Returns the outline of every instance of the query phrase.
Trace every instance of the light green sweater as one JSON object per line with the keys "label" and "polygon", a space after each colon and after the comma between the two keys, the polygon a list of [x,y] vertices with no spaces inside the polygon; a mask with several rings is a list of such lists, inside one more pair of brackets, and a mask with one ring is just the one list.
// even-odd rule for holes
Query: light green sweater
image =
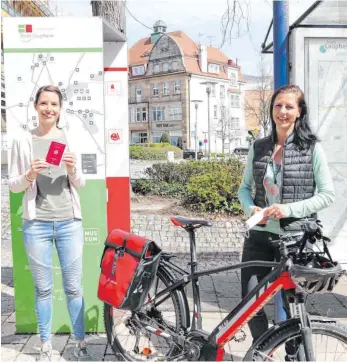
{"label": "light green sweater", "polygon": [[[313,153],[313,168],[314,178],[317,187],[315,195],[308,199],[291,203],[285,204],[285,216],[299,218],[305,217],[317,212],[331,205],[334,201],[334,191],[333,184],[325,154],[320,143],[316,143]],[[238,196],[241,204],[246,215],[250,217],[254,207],[252,192],[252,186],[254,185],[253,172],[253,163],[254,147],[250,147],[248,158],[241,185],[238,191]],[[254,226],[253,230],[265,231],[280,234],[281,232],[279,220],[270,218],[265,227]],[[268,165],[265,176],[270,182],[274,180],[273,168]],[[278,196],[274,196],[267,193],[268,199],[268,206],[279,202]],[[276,178],[277,185],[282,185],[281,175],[280,171]]]}

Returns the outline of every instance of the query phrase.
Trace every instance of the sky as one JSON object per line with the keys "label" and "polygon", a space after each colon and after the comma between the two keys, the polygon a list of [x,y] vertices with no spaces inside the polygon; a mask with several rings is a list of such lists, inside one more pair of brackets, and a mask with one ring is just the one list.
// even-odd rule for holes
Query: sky
{"label": "sky", "polygon": [[[138,21],[137,22],[126,10],[127,37],[129,48],[141,38],[150,36],[151,30],[142,25],[139,21],[152,29],[154,23],[158,20],[164,21],[167,25],[167,32],[182,30],[196,42],[214,46],[219,48],[222,42],[221,19],[227,8],[227,0],[127,0],[127,6],[130,12]],[[245,0],[250,6],[243,5],[243,11],[248,13],[248,28],[245,21],[241,26],[241,36],[237,38],[237,33],[232,34],[236,38],[225,42],[221,50],[231,59],[238,62],[244,74],[259,75],[260,50],[272,18],[272,0]],[[92,16],[90,0],[52,0],[51,4],[57,3],[56,9],[59,16]],[[310,0],[289,0],[289,24],[293,23],[314,1]],[[272,55],[264,55],[264,60],[270,70],[272,66]],[[272,41],[272,34],[268,38]],[[231,5],[233,0],[228,0]]]}

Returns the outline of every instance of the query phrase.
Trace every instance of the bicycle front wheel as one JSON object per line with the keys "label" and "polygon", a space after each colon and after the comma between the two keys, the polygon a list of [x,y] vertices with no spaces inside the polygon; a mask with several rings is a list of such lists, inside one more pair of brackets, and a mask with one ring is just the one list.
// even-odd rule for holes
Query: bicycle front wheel
{"label": "bicycle front wheel", "polygon": [[[267,333],[265,338],[260,338],[251,348],[245,356],[244,361],[305,361],[305,353],[301,341],[300,320],[296,319],[293,323],[284,323],[281,327],[276,326],[272,328],[272,332]],[[312,334],[312,341],[313,349],[316,361],[347,361],[347,327],[337,321],[324,318],[324,319],[311,320]]]}
{"label": "bicycle front wheel", "polygon": [[[182,303],[182,290],[174,290],[167,294],[166,298],[160,298],[161,303],[154,307],[149,304],[138,311],[134,312],[116,309],[109,305],[104,304],[104,319],[108,342],[112,348],[117,360],[133,361],[138,360],[144,360],[173,357],[181,353],[182,349],[171,339],[168,339],[163,336],[152,331],[159,329],[166,331],[165,335],[172,333],[180,333],[183,327],[183,319],[186,312]],[[154,282],[147,298],[151,298],[159,292],[169,286],[171,278],[167,271],[160,267],[159,268]],[[142,322],[146,322],[148,329],[143,328]]]}

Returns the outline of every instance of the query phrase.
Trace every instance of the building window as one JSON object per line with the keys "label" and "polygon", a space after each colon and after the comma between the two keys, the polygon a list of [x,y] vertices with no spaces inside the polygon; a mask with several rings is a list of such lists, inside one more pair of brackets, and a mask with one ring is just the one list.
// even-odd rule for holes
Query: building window
{"label": "building window", "polygon": [[140,108],[136,108],[136,122],[147,122],[147,111],[146,107],[138,107]]}
{"label": "building window", "polygon": [[163,95],[164,95],[166,96],[170,94],[169,84],[168,82],[164,82],[163,85]]}
{"label": "building window", "polygon": [[169,64],[168,63],[164,63],[163,66],[163,72],[168,72],[169,70]]}
{"label": "building window", "polygon": [[176,105],[178,106],[174,106],[170,107],[170,111],[169,116],[170,114],[170,120],[181,120],[182,118],[182,112],[181,105]]}
{"label": "building window", "polygon": [[212,96],[215,97],[216,97],[216,84],[212,84],[211,93]]}
{"label": "building window", "polygon": [[234,86],[236,85],[236,75],[233,73],[231,73],[230,76],[230,84]]}
{"label": "building window", "polygon": [[145,69],[143,65],[142,66],[138,66],[132,67],[132,75],[135,76],[144,75],[145,71],[143,70]]}
{"label": "building window", "polygon": [[140,86],[136,86],[136,92],[135,90],[136,94],[136,100],[137,102],[141,101],[142,95],[142,90]]}
{"label": "building window", "polygon": [[147,132],[132,132],[132,142],[133,144],[146,143],[148,141]]}
{"label": "building window", "polygon": [[178,66],[177,62],[172,62],[171,66],[173,71],[176,71],[178,67]]}
{"label": "building window", "polygon": [[158,97],[159,93],[158,88],[156,84],[154,84],[152,90],[152,95],[156,97],[157,95]]}
{"label": "building window", "polygon": [[180,94],[180,81],[175,81],[174,84],[174,94]]}
{"label": "building window", "polygon": [[225,86],[224,85],[220,85],[220,98],[225,98]]}
{"label": "building window", "polygon": [[135,122],[135,110],[136,109],[132,108],[130,110],[130,122]]}
{"label": "building window", "polygon": [[174,131],[170,131],[169,133],[170,139],[170,144],[180,148],[182,148],[182,131],[178,130]]}
{"label": "building window", "polygon": [[239,107],[239,95],[234,94],[230,94],[230,106],[236,108],[234,107]]}
{"label": "building window", "polygon": [[239,95],[235,95],[234,101],[235,107],[239,107],[240,105],[240,99]]}
{"label": "building window", "polygon": [[153,70],[154,73],[159,73],[160,69],[159,64],[155,64]]}
{"label": "building window", "polygon": [[214,114],[214,118],[217,118],[217,105],[214,105],[214,109],[213,114]]}
{"label": "building window", "polygon": [[221,118],[224,119],[225,119],[226,115],[226,108],[227,107],[223,106],[221,108]]}
{"label": "building window", "polygon": [[220,70],[220,68],[218,64],[210,63],[209,62],[208,71],[210,73],[214,73],[219,74]]}
{"label": "building window", "polygon": [[235,117],[231,117],[230,128],[233,130],[239,130],[240,128],[240,119]]}
{"label": "building window", "polygon": [[165,120],[165,107],[163,106],[156,106],[152,108],[153,120],[154,121],[161,121]]}
{"label": "building window", "polygon": [[152,142],[155,143],[160,143],[161,137],[164,132],[158,131],[154,131],[152,134]]}

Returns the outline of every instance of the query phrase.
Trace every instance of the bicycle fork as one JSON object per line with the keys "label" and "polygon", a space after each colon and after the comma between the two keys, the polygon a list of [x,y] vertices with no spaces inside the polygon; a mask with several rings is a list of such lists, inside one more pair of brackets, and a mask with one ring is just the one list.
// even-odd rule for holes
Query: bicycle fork
{"label": "bicycle fork", "polygon": [[304,297],[303,293],[296,293],[295,298],[295,304],[294,299],[290,300],[290,311],[292,317],[298,316],[300,318],[301,326],[301,331],[302,341],[306,358],[306,361],[315,361],[314,350],[313,352],[312,335],[312,331],[309,317],[306,310]]}

